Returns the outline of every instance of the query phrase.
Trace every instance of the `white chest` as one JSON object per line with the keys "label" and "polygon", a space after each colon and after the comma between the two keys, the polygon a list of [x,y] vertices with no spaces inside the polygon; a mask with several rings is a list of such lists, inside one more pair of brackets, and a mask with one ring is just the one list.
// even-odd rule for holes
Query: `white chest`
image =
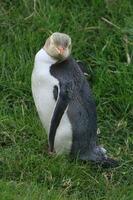
{"label": "white chest", "polygon": [[[53,63],[45,62],[45,56],[43,60],[43,56],[44,52],[40,51],[38,56],[38,53],[37,55],[37,59],[35,59],[35,64],[32,75],[32,92],[35,104],[41,121],[47,133],[48,134],[49,134],[50,124],[51,126],[51,121],[56,104],[56,102],[54,98],[53,91],[55,84],[58,88],[59,93],[60,92],[59,87],[59,81],[50,74],[50,68]],[[71,148],[72,142],[72,129],[71,124],[67,115],[67,112],[65,111],[56,132],[55,138],[55,142],[54,146],[57,153],[69,153]]]}
{"label": "white chest", "polygon": [[39,114],[41,120],[47,132],[49,131],[50,123],[51,119],[56,103],[54,99],[53,92],[53,90],[55,85],[58,86],[59,84],[58,80],[51,76],[50,71],[50,65],[49,67],[46,63],[43,67],[40,63],[40,65],[34,68],[32,75],[32,90],[33,96],[37,110]]}

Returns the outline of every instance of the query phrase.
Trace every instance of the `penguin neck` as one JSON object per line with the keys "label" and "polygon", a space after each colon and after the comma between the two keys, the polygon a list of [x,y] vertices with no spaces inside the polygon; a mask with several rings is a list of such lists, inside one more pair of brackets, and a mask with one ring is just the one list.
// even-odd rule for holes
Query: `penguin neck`
{"label": "penguin neck", "polygon": [[36,58],[36,60],[42,62],[48,63],[52,65],[53,64],[57,62],[57,60],[52,57],[48,54],[44,48],[43,48],[37,53]]}

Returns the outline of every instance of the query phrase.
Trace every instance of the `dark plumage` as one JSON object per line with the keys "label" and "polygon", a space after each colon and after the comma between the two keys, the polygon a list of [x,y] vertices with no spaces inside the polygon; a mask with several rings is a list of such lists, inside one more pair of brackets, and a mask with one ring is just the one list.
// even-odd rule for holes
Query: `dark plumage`
{"label": "dark plumage", "polygon": [[97,146],[97,123],[96,106],[88,83],[80,67],[76,61],[71,57],[59,63],[56,63],[51,66],[50,72],[52,76],[59,80],[60,88],[60,92],[56,106],[54,112],[51,123],[51,127],[49,137],[50,146],[52,152],[54,145],[54,140],[57,128],[60,122],[62,116],[67,107],[67,114],[72,126],[73,139],[72,144],[71,150],[71,154],[73,157],[77,157],[82,160],[91,160],[106,166],[116,165],[116,161],[107,157],[102,147]]}

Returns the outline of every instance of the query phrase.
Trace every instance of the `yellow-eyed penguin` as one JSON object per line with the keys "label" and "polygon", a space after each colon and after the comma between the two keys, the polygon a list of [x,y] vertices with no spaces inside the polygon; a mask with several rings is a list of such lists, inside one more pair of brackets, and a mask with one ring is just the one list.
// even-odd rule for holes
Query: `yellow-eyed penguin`
{"label": "yellow-eyed penguin", "polygon": [[74,157],[86,161],[90,160],[100,164],[106,167],[112,167],[117,165],[117,161],[107,157],[105,149],[97,145],[97,125],[96,108],[89,85],[78,63],[75,59],[70,56],[71,50],[71,38],[67,34],[55,32],[46,41],[44,47],[36,53],[34,67],[32,75],[32,92],[35,103],[41,122],[47,133],[49,142],[49,147],[51,152],[55,151],[55,153],[60,154],[70,154]]}

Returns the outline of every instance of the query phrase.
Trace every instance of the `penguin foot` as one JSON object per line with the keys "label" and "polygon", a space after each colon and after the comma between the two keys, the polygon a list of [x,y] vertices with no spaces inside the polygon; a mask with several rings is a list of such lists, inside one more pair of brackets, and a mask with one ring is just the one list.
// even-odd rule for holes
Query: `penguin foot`
{"label": "penguin foot", "polygon": [[48,150],[48,155],[52,155],[50,156],[55,155],[56,151],[55,153],[55,150],[51,151],[49,147]]}
{"label": "penguin foot", "polygon": [[112,158],[106,157],[102,160],[95,163],[104,168],[114,168],[119,166],[119,161],[116,160]]}

